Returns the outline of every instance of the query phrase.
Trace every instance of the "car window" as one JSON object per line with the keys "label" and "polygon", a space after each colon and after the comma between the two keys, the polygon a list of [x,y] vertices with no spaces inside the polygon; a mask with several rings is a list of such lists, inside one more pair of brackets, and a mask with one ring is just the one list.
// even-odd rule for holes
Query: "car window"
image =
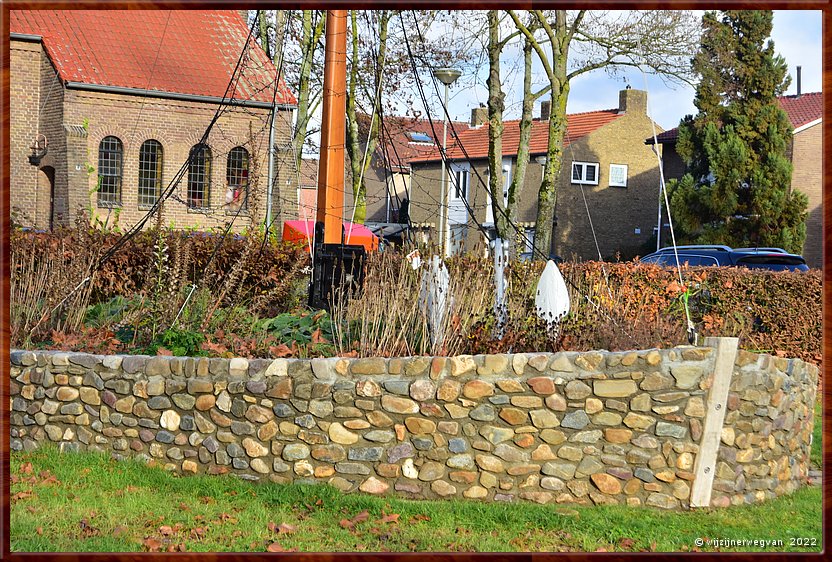
{"label": "car window", "polygon": [[805,271],[809,269],[802,257],[791,255],[751,255],[743,257],[737,260],[737,265],[753,269],[765,269],[774,271],[795,270]]}

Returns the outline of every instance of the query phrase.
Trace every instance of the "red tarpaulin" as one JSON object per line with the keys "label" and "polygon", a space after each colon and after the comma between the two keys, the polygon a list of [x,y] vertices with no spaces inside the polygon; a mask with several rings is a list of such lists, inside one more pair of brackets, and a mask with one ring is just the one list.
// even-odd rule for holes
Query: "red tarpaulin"
{"label": "red tarpaulin", "polygon": [[[378,249],[379,244],[378,237],[373,234],[368,228],[363,225],[348,222],[344,222],[344,243],[352,245],[362,245],[368,251],[373,251]],[[307,245],[314,237],[314,220],[309,220],[305,221],[301,220],[290,220],[284,222],[283,235],[283,240],[303,242]]]}

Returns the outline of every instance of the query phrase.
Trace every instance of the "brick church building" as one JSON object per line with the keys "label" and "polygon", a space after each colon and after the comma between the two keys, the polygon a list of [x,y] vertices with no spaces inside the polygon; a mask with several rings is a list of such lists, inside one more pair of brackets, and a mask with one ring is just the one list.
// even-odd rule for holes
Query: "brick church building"
{"label": "brick church building", "polygon": [[[127,229],[141,219],[173,182],[177,186],[162,208],[162,225],[206,229],[223,225],[235,215],[235,230],[263,223],[266,213],[269,131],[273,120],[275,155],[272,211],[278,233],[284,220],[297,217],[297,178],[289,143],[296,100],[262,49],[249,36],[249,29],[241,11],[99,10],[10,10],[10,204],[14,222],[43,230],[72,224],[81,211],[96,223]],[[222,110],[207,139],[201,138],[222,104]]]}

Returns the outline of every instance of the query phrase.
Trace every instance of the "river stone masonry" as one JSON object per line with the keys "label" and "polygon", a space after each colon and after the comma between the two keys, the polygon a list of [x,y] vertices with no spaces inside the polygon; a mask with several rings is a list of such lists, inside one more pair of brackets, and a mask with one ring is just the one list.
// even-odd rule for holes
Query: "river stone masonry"
{"label": "river stone masonry", "polygon": [[[682,347],[665,350],[575,352],[451,357],[288,359],[266,360],[94,355],[78,353],[11,351],[11,449],[30,451],[50,441],[64,451],[104,451],[119,459],[131,457],[183,473],[233,474],[249,481],[326,482],[343,491],[417,498],[459,498],[514,502],[648,505],[667,509],[688,507],[714,365],[714,349]],[[754,502],[792,491],[807,479],[818,368],[810,363],[740,351],[735,363],[713,486],[712,507]]]}

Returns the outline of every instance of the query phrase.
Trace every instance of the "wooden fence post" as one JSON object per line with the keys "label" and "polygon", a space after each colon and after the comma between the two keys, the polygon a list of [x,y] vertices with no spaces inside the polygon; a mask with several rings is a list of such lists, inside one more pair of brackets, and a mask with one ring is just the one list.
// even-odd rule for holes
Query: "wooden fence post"
{"label": "wooden fence post", "polygon": [[738,338],[728,337],[709,337],[705,339],[705,346],[714,347],[716,351],[713,382],[709,391],[703,431],[694,468],[694,479],[691,491],[690,507],[708,507],[710,504],[717,457],[727,405],[727,400],[738,347]]}

